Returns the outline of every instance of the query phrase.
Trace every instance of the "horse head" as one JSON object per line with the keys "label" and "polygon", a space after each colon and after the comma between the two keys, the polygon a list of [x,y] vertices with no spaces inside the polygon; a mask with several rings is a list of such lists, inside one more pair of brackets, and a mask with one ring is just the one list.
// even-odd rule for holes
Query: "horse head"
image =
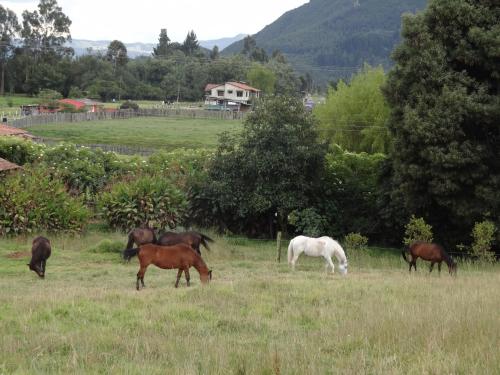
{"label": "horse head", "polygon": [[40,278],[44,278],[44,273],[40,267],[38,265],[29,263],[27,264],[29,268],[29,269],[35,272]]}
{"label": "horse head", "polygon": [[339,271],[342,276],[348,275],[347,274],[348,270],[348,265],[346,261],[345,263],[343,263],[339,264]]}

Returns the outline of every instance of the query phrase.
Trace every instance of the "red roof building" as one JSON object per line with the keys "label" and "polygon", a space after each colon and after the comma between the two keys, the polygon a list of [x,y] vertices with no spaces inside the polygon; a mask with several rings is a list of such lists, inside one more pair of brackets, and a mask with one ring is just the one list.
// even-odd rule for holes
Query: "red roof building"
{"label": "red roof building", "polygon": [[19,165],[12,163],[2,158],[0,158],[0,172],[13,170],[22,168]]}

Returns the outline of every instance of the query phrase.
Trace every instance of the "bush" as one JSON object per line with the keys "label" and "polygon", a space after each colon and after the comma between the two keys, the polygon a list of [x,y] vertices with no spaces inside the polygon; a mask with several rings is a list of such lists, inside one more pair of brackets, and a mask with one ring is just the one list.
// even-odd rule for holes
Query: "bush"
{"label": "bush", "polygon": [[345,245],[348,250],[354,250],[356,251],[366,249],[368,242],[368,238],[364,236],[363,236],[359,233],[350,233],[345,237],[344,242]]}
{"label": "bush", "polygon": [[294,225],[296,233],[300,233],[312,237],[319,237],[325,234],[327,223],[326,218],[322,216],[313,208],[308,208],[301,210],[296,210],[292,211],[288,218],[289,224]]}
{"label": "bush", "polygon": [[75,195],[86,193],[91,200],[114,176],[125,172],[127,167],[125,163],[121,162],[118,158],[116,154],[99,150],[91,150],[87,148],[78,148],[72,144],[61,144],[46,150],[43,162],[50,170],[53,178],[59,179],[63,181],[69,191]]}
{"label": "bush", "polygon": [[428,225],[423,218],[417,218],[413,215],[412,215],[409,222],[405,227],[405,236],[403,241],[404,245],[409,246],[415,242],[419,241],[428,242],[433,242],[432,226]]}
{"label": "bush", "polygon": [[16,137],[0,137],[0,157],[19,165],[23,165],[27,163],[31,163],[35,161],[40,160],[44,157],[46,147],[30,141],[20,139]]}
{"label": "bush", "polygon": [[474,240],[472,246],[471,245],[472,254],[482,261],[491,262],[495,262],[495,254],[491,250],[494,239],[496,228],[493,222],[489,221],[484,221],[482,222],[476,223],[473,229],[472,236]]}
{"label": "bush", "polygon": [[97,245],[89,250],[90,252],[95,253],[123,253],[121,252],[125,249],[125,245],[123,242],[117,241],[113,241],[105,239],[105,240],[100,241]]}
{"label": "bush", "polygon": [[103,193],[99,200],[99,205],[100,211],[110,227],[128,230],[143,225],[163,228],[167,227],[174,228],[184,217],[186,206],[187,205],[186,198],[182,192],[174,187],[171,182],[162,177],[152,176],[140,176],[136,180],[120,182],[111,187],[111,191]]}
{"label": "bush", "polygon": [[72,232],[78,232],[82,230],[90,214],[80,199],[76,199],[69,196],[61,182],[51,179],[47,173],[40,169],[36,170],[26,169],[25,171],[16,173],[3,178],[0,187],[0,235],[30,233],[36,230],[43,230],[51,232],[67,231]]}
{"label": "bush", "polygon": [[139,109],[139,105],[136,103],[132,101],[126,100],[128,101],[126,101],[120,105],[120,109],[124,110],[127,109],[131,109],[135,111],[138,111]]}

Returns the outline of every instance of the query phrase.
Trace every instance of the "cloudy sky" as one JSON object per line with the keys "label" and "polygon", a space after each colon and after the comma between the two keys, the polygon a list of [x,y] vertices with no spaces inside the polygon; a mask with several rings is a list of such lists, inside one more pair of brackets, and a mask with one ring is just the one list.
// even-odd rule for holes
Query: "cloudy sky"
{"label": "cloudy sky", "polygon": [[[231,37],[240,33],[253,34],[272,22],[285,12],[308,2],[307,0],[195,0],[58,0],[58,4],[63,8],[63,12],[72,20],[71,32],[73,39],[108,40],[118,39],[124,42],[156,42],[161,28],[167,28],[169,37],[174,41],[182,42],[189,30],[194,30],[200,40],[218,39],[224,37]],[[2,5],[15,11],[19,16],[24,9],[35,10],[39,1],[26,0],[1,0]]]}

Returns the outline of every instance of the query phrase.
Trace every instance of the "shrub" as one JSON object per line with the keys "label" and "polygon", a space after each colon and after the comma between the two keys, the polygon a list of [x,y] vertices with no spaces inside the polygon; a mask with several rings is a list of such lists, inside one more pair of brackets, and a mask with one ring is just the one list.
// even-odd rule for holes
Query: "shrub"
{"label": "shrub", "polygon": [[410,246],[413,243],[417,241],[429,242],[433,241],[432,226],[428,225],[423,218],[417,218],[413,215],[412,215],[409,222],[405,227],[405,236],[403,242],[406,246]]}
{"label": "shrub", "polygon": [[127,100],[120,105],[120,109],[124,110],[125,109],[130,109],[136,111],[140,110],[139,109],[139,105],[133,101]]}
{"label": "shrub", "polygon": [[62,144],[47,149],[43,162],[50,169],[53,178],[60,179],[64,182],[68,190],[75,194],[87,193],[92,198],[115,176],[124,172],[126,165],[117,158],[116,154],[99,150],[91,150],[87,148],[78,148],[72,144]]}
{"label": "shrub", "polygon": [[82,230],[90,214],[80,199],[76,199],[69,196],[61,182],[51,179],[48,174],[41,169],[26,169],[25,171],[16,173],[3,178],[0,187],[0,235],[29,233],[35,230],[78,232]]}
{"label": "shrub", "polygon": [[305,235],[313,237],[317,237],[321,236],[325,234],[327,222],[326,218],[321,215],[313,208],[307,208],[302,210],[296,210],[292,211],[288,218],[290,224],[294,226],[297,233],[301,233]]}
{"label": "shrub", "polygon": [[125,245],[123,242],[117,241],[113,241],[105,239],[105,240],[100,241],[97,245],[89,250],[90,252],[95,253],[120,253],[125,249]]}
{"label": "shrub", "polygon": [[368,242],[368,238],[364,236],[359,233],[350,233],[345,237],[344,241],[345,245],[348,250],[355,250],[355,251],[359,250],[366,249]]}
{"label": "shrub", "polygon": [[24,140],[14,137],[0,137],[0,157],[19,165],[23,165],[27,163],[31,163],[35,161],[40,160],[44,157],[46,147],[30,141]]}
{"label": "shrub", "polygon": [[495,254],[491,250],[494,239],[496,228],[493,222],[487,220],[482,222],[476,223],[473,229],[472,236],[474,240],[471,247],[472,253],[475,256],[480,260],[488,262],[495,262]]}
{"label": "shrub", "polygon": [[152,226],[163,228],[168,227],[173,228],[183,219],[187,203],[186,198],[182,192],[174,187],[171,182],[162,177],[152,176],[141,176],[135,180],[120,182],[111,187],[111,191],[103,193],[99,200],[99,205],[100,211],[110,227],[123,229],[126,230],[143,225]]}

